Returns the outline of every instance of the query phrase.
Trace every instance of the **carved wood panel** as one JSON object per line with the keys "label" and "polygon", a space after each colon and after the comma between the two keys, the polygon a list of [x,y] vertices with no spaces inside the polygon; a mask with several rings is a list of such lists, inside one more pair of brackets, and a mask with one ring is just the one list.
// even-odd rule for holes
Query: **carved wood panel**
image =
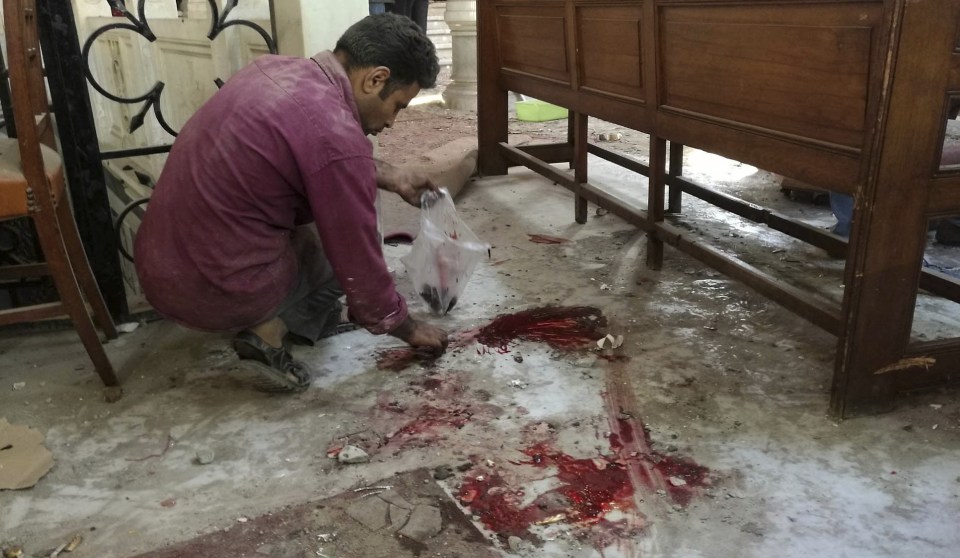
{"label": "carved wood panel", "polygon": [[633,6],[578,6],[576,19],[577,25],[578,68],[580,75],[580,86],[582,90],[619,97],[635,102],[643,102],[645,94],[643,80],[643,60],[641,44],[642,24],[642,8],[639,3]]}
{"label": "carved wood panel", "polygon": [[735,5],[663,6],[659,13],[659,45],[661,109],[681,109],[688,114],[718,121],[730,126],[755,127],[772,133],[859,150],[863,141],[871,67],[877,63],[872,57],[876,27],[881,24],[882,6],[877,3],[847,3],[834,5],[812,4],[768,6],[763,4]]}
{"label": "carved wood panel", "polygon": [[567,61],[566,26],[566,18],[562,3],[558,5],[536,9],[519,6],[504,7],[498,13],[499,54],[502,66],[506,70],[525,75],[549,79],[569,85],[571,81],[571,70]]}

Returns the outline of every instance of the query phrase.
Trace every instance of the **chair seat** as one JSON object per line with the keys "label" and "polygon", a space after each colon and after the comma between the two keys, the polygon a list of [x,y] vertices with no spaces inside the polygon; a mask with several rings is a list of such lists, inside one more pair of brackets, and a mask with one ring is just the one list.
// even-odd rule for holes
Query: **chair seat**
{"label": "chair seat", "polygon": [[[23,173],[18,142],[15,138],[0,138],[0,219],[28,216],[29,212],[26,193],[26,179]],[[62,162],[58,153],[45,145],[40,144],[46,173],[51,186],[54,203],[58,203],[63,193],[65,183]]]}

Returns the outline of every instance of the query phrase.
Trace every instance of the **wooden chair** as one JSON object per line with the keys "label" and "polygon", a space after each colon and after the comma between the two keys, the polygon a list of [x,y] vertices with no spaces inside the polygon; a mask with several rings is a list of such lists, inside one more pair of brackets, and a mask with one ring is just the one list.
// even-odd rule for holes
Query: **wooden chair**
{"label": "wooden chair", "polygon": [[3,0],[8,69],[17,139],[0,138],[0,220],[30,217],[35,227],[44,263],[0,267],[0,279],[17,279],[51,276],[60,297],[60,302],[39,304],[0,311],[0,326],[69,315],[99,375],[106,386],[117,386],[119,382],[91,319],[90,309],[97,324],[110,339],[117,338],[117,331],[100,292],[81,243],[69,201],[61,159],[56,149],[56,141],[48,101],[37,29],[36,0]]}

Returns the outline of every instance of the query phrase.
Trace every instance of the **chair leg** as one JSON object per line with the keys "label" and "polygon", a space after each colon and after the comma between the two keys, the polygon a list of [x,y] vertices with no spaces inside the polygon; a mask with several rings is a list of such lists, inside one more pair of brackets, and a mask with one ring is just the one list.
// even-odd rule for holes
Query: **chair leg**
{"label": "chair leg", "polygon": [[107,356],[87,309],[78,283],[70,262],[61,232],[55,221],[39,215],[34,215],[34,221],[43,253],[62,302],[70,317],[86,350],[105,386],[118,386],[119,381]]}
{"label": "chair leg", "polygon": [[74,220],[71,211],[70,204],[65,200],[61,200],[57,208],[57,216],[63,241],[71,266],[86,299],[92,308],[95,320],[108,339],[115,339],[119,336],[116,328],[91,269]]}

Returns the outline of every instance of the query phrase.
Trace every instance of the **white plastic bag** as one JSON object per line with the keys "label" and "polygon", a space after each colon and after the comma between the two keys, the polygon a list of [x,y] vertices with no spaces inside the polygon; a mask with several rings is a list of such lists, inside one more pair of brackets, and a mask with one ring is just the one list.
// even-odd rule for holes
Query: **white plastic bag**
{"label": "white plastic bag", "polygon": [[421,202],[421,227],[410,252],[401,259],[411,278],[415,289],[436,314],[444,315],[455,306],[478,262],[489,255],[490,245],[482,242],[458,216],[451,197],[445,188],[438,193],[430,191],[424,193]]}

